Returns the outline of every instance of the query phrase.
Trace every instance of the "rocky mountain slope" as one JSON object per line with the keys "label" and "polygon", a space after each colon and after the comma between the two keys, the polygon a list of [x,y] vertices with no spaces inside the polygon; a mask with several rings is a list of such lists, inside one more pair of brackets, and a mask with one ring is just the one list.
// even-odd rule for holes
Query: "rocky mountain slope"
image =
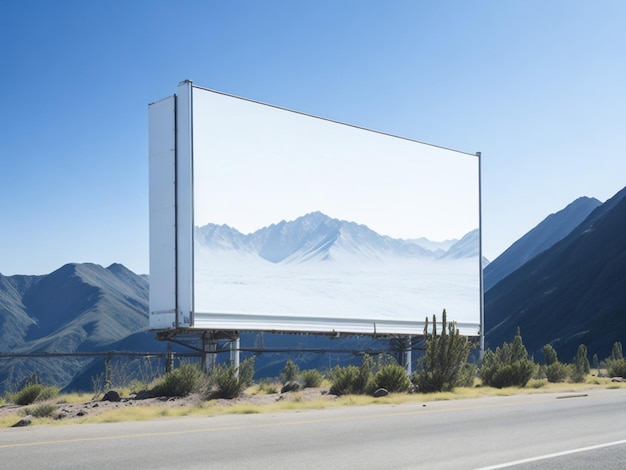
{"label": "rocky mountain slope", "polygon": [[[106,268],[93,264],[67,264],[50,274],[43,276],[0,276],[0,353],[26,354],[41,353],[61,353],[106,351],[115,343],[135,333],[147,329],[148,282],[142,277],[134,274],[122,265],[114,264]],[[42,380],[63,385],[70,381],[74,373],[92,359],[71,357],[52,361],[45,358],[17,358],[0,360],[0,384],[19,383],[36,373]]]}
{"label": "rocky mountain slope", "polygon": [[488,291],[491,287],[537,255],[549,248],[569,234],[574,228],[584,221],[591,212],[601,204],[596,198],[581,197],[575,200],[562,210],[548,216],[539,224],[514,243],[484,269],[484,290]]}
{"label": "rocky mountain slope", "polygon": [[550,248],[536,256],[489,289],[485,295],[486,342],[488,347],[494,347],[513,338],[516,328],[520,327],[524,341],[530,353],[540,359],[542,347],[549,343],[556,349],[560,359],[564,361],[571,361],[579,345],[586,344],[590,355],[597,354],[600,360],[608,356],[615,341],[626,342],[626,238],[623,233],[626,226],[626,188],[590,213],[587,218],[565,237]]}

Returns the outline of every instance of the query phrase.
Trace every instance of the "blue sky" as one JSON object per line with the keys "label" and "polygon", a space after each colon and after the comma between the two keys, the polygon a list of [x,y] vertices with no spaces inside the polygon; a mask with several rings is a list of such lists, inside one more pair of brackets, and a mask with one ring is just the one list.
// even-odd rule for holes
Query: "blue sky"
{"label": "blue sky", "polygon": [[86,1],[4,0],[0,5],[0,57],[2,61],[0,108],[0,274],[46,274],[69,262],[122,263],[137,273],[148,273],[148,103],[175,93],[179,81],[191,78],[198,85],[316,115],[467,152],[482,151],[483,252],[491,260],[549,214],[559,210],[581,195],[606,200],[626,185],[626,89],[625,1],[387,1],[347,0],[285,1]]}

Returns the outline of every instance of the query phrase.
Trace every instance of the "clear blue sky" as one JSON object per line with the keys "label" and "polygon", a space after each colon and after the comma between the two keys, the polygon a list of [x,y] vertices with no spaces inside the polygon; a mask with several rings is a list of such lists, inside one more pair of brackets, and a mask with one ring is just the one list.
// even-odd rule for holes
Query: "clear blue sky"
{"label": "clear blue sky", "polygon": [[0,274],[46,274],[69,262],[122,263],[137,273],[148,273],[148,165],[147,104],[176,92],[177,83],[187,78],[202,86],[328,118],[468,152],[482,151],[483,252],[491,260],[552,212],[556,212],[581,195],[605,200],[626,185],[626,27],[626,2],[561,0],[455,1],[378,1],[356,0],[275,1],[3,0],[0,4],[0,163]]}

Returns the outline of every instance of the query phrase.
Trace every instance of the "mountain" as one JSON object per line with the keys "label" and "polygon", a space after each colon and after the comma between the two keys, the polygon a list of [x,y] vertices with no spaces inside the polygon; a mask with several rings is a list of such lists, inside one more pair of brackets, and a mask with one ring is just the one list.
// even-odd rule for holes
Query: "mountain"
{"label": "mountain", "polygon": [[42,277],[40,276],[12,276],[8,277],[0,274],[0,352],[12,350],[24,343],[24,338],[28,329],[35,321],[26,313],[26,309],[22,301],[22,297],[26,291]]}
{"label": "mountain", "polygon": [[[235,229],[225,225],[209,224],[196,229],[196,239],[201,247],[214,251],[235,251],[245,254],[252,254],[275,264],[296,264],[311,261],[339,261],[347,259],[378,260],[389,258],[422,258],[426,259],[471,257],[478,255],[478,230],[471,232],[461,240],[444,243],[431,242],[424,238],[412,240],[396,239],[376,233],[366,226],[352,222],[331,218],[320,212],[313,212],[300,217],[292,221],[283,221],[260,229],[249,235],[244,235]],[[428,249],[423,246],[433,246],[435,250]]]}
{"label": "mountain", "polygon": [[447,309],[449,317],[461,324],[478,324],[480,304],[480,269],[478,264],[479,240],[477,229],[452,245],[445,253],[429,251],[413,241],[378,234],[365,225],[329,217],[321,212],[313,212],[289,221],[284,220],[245,235],[230,227],[210,224],[196,229],[194,259],[195,307],[198,312],[225,312],[249,315],[264,313],[287,316],[308,317],[349,318],[374,324],[386,320],[413,320]]}
{"label": "mountain", "polygon": [[[331,218],[319,212],[314,212],[290,221],[281,221],[246,236],[229,226],[212,224],[196,229],[196,248],[225,263],[207,264],[212,268],[217,266],[210,293],[233,299],[232,292],[226,289],[242,285],[240,266],[250,268],[249,264],[235,266],[226,274],[223,269],[238,259],[256,266],[264,265],[263,269],[246,271],[264,282],[270,280],[270,286],[261,285],[267,307],[273,309],[272,301],[287,292],[308,308],[321,299],[318,292],[306,286],[302,292],[293,288],[301,287],[291,274],[319,277],[313,279],[316,285],[330,283],[331,291],[326,302],[355,298],[378,313],[390,309],[396,311],[401,298],[394,294],[393,302],[378,293],[386,288],[381,282],[392,282],[396,288],[399,283],[387,275],[399,267],[413,266],[415,260],[430,265],[441,261],[442,267],[435,270],[435,275],[445,277],[446,270],[460,262],[464,267],[472,262],[463,258],[477,256],[477,232],[470,233],[462,239],[431,244],[434,250],[426,248],[427,240],[404,240],[378,234],[364,225]],[[105,267],[88,263],[82,264],[70,263],[44,276],[0,276],[0,352],[13,354],[94,353],[113,351],[164,352],[168,344],[157,341],[154,334],[148,331],[148,281],[146,276],[138,276],[120,264]],[[18,357],[0,360],[0,393],[22,383],[35,372],[44,383],[53,383],[67,390],[90,390],[94,377],[101,377],[105,369],[105,357],[72,357]],[[313,335],[266,335],[267,347],[316,349],[331,346],[334,340]],[[279,353],[264,353],[257,357],[258,374],[276,374],[286,359]],[[315,352],[297,354],[301,367],[320,367],[331,362],[331,356]],[[371,347],[386,348],[378,340],[367,337],[351,339],[337,346],[362,351]],[[368,280],[369,272],[379,272],[382,266],[386,274],[373,279],[374,284],[359,284],[364,292],[350,296],[350,282]],[[333,353],[333,365],[360,361],[351,353]],[[123,368],[127,371],[141,371],[147,361],[136,359]],[[400,290],[422,299],[429,293],[408,289],[403,283]],[[242,347],[255,341],[256,333],[242,333]],[[402,274],[401,282],[419,284],[419,279]],[[413,319],[416,303],[405,302]],[[287,269],[273,282],[278,267]],[[274,286],[284,289],[277,296],[272,295]],[[324,269],[330,265],[342,267],[339,271]],[[451,286],[458,290],[459,280],[454,278]],[[232,285],[218,283],[230,280],[231,275],[235,277]],[[329,310],[321,308],[314,311],[332,315]],[[355,261],[362,264],[358,270],[352,268]],[[174,350],[189,351],[174,345]],[[367,300],[367,295],[374,296],[374,301]],[[437,300],[436,310],[443,308]]]}
{"label": "mountain", "polygon": [[626,342],[626,238],[623,231],[626,226],[626,187],[612,198],[592,211],[585,220],[560,241],[536,256],[489,289],[485,295],[486,345],[493,348],[513,338],[516,328],[520,327],[524,342],[529,352],[539,359],[544,345],[550,344],[556,349],[560,359],[567,362],[572,360],[580,343],[586,345],[590,355],[597,354],[601,360],[610,354],[613,342]]}
{"label": "mountain", "polygon": [[479,239],[479,230],[475,229],[464,236],[459,241],[455,243],[444,253],[438,258],[442,259],[458,259],[474,257],[478,255]]}
{"label": "mountain", "polygon": [[424,237],[419,238],[407,240],[435,253],[436,254],[440,255],[444,253],[452,246],[460,240],[454,239],[450,239],[442,241],[432,241]]}
{"label": "mountain", "polygon": [[536,255],[551,247],[566,236],[577,226],[584,221],[594,209],[602,204],[596,198],[580,197],[558,212],[550,215],[538,225],[514,243],[484,269],[483,275],[484,291],[488,290],[499,281],[517,269]]}
{"label": "mountain", "polygon": [[[106,268],[93,264],[68,264],[45,276],[0,276],[0,344],[1,352],[29,354],[38,353],[94,352],[108,350],[109,346],[135,333],[147,329],[148,283],[145,278],[136,275],[120,264],[114,264]],[[0,361],[0,393],[8,380],[20,382],[35,372],[44,380],[63,385],[69,381],[77,370],[90,360],[85,358],[63,358],[53,361],[43,358],[17,358]]]}

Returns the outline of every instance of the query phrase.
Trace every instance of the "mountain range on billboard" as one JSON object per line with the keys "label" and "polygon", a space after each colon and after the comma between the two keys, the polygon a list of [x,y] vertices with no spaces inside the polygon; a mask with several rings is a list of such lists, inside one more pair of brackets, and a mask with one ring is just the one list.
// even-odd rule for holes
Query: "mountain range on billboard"
{"label": "mountain range on billboard", "polygon": [[285,317],[307,318],[350,319],[375,324],[381,321],[422,321],[427,315],[447,309],[450,318],[476,332],[480,321],[479,266],[478,262],[479,246],[478,230],[474,230],[449,246],[448,250],[423,248],[416,240],[398,239],[379,234],[365,225],[330,217],[320,212],[312,212],[290,221],[281,221],[245,235],[230,226],[210,224],[196,229],[194,251],[194,305],[196,313],[209,314],[216,312],[243,315],[267,314]]}
{"label": "mountain range on billboard", "polygon": [[248,255],[255,255],[274,264],[295,264],[313,261],[342,261],[359,259],[363,260],[378,261],[391,258],[452,259],[468,258],[478,256],[478,229],[471,231],[460,240],[432,241],[425,238],[417,239],[399,239],[377,233],[366,226],[352,222],[332,218],[320,212],[311,212],[292,221],[282,221],[246,235],[227,225],[209,224],[196,228],[195,240],[201,247],[214,251],[235,251]]}

